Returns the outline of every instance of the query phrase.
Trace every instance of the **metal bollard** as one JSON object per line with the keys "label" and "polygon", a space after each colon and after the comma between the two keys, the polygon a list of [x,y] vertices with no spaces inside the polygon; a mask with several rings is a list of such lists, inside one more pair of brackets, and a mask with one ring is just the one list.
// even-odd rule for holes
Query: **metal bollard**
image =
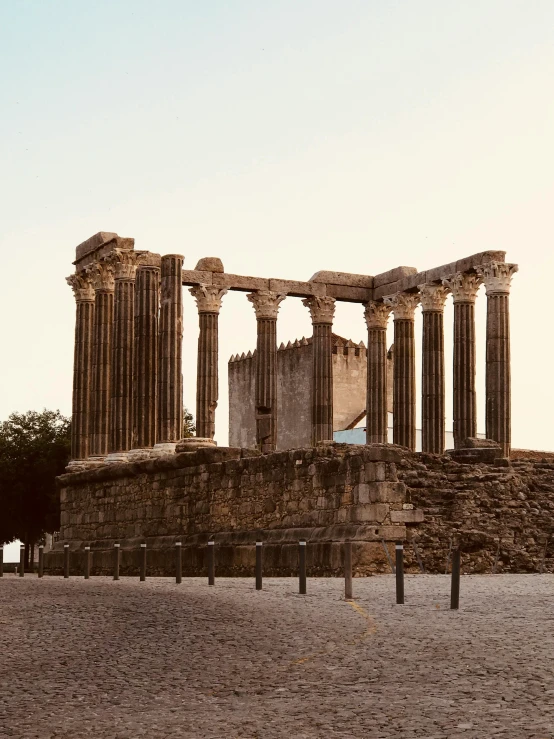
{"label": "metal bollard", "polygon": [[459,607],[460,580],[461,560],[461,556],[460,549],[456,548],[452,553],[452,566],[451,589],[451,609],[457,610]]}
{"label": "metal bollard", "polygon": [[0,545],[0,577],[3,577],[3,545]]}
{"label": "metal bollard", "polygon": [[141,546],[140,575],[140,581],[143,582],[146,580],[146,543],[141,543],[140,548]]}
{"label": "metal bollard", "polygon": [[120,556],[120,543],[114,543],[114,569],[113,580],[119,580]]}
{"label": "metal bollard", "polygon": [[176,554],[176,583],[179,584],[182,582],[182,542],[175,542]]}
{"label": "metal bollard", "polygon": [[90,574],[91,554],[91,550],[90,546],[85,546],[84,550],[85,552],[85,560],[84,575],[84,579],[90,579]]}
{"label": "metal bollard", "polygon": [[344,543],[344,565],[345,587],[345,600],[349,601],[353,600],[352,575],[352,542],[348,541]]}
{"label": "metal bollard", "polygon": [[25,567],[25,545],[21,543],[20,548],[20,560],[19,575],[20,577],[24,577]]}
{"label": "metal bollard", "polygon": [[396,542],[396,574],[395,572],[396,579],[396,604],[404,604],[404,563],[403,558],[404,550],[402,542]]}
{"label": "metal bollard", "polygon": [[299,594],[306,594],[307,591],[306,586],[306,541],[302,540],[299,543]]}
{"label": "metal bollard", "polygon": [[67,579],[69,578],[70,567],[69,558],[69,544],[65,543],[67,544],[64,544],[64,578]]}
{"label": "metal bollard", "polygon": [[212,587],[215,583],[215,542],[212,540],[208,542],[208,548],[207,552],[208,562],[208,585]]}
{"label": "metal bollard", "polygon": [[38,548],[39,549],[38,572],[38,578],[42,578],[44,573],[44,545],[40,544]]}
{"label": "metal bollard", "polygon": [[256,590],[262,590],[262,577],[263,555],[263,542],[256,542],[256,557],[255,574]]}

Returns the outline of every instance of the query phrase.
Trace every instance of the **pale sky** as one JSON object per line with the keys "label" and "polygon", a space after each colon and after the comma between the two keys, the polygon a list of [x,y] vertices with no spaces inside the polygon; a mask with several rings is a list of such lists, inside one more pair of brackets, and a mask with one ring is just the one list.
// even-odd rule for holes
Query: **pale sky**
{"label": "pale sky", "polygon": [[[551,320],[554,286],[553,213],[554,191],[554,3],[550,0],[390,0],[283,0],[275,1],[98,0],[23,0],[0,3],[0,162],[0,244],[2,275],[0,302],[3,360],[0,367],[0,420],[13,411],[50,408],[70,414],[75,300],[64,278],[71,273],[75,246],[101,229],[136,239],[136,249],[184,254],[187,269],[204,256],[220,256],[228,272],[306,280],[319,269],[375,274],[403,264],[425,270],[486,249],[502,249],[520,268],[512,288],[513,446],[554,450]],[[243,293],[226,295],[220,319],[220,402],[216,421],[218,443],[227,444],[227,363],[229,356],[255,347],[255,316]],[[185,291],[184,380],[185,404],[195,412],[197,314],[193,298]],[[308,310],[291,297],[282,306],[278,328],[279,342],[312,334]],[[334,331],[355,341],[367,339],[361,306],[339,303]],[[484,329],[486,302],[483,289],[477,302],[479,431],[484,431]],[[446,310],[447,425],[452,424],[452,305]]]}

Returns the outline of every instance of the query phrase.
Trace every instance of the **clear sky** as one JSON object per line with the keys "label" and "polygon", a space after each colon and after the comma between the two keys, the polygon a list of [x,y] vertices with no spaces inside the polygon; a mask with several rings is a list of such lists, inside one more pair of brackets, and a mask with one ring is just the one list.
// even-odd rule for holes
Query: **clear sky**
{"label": "clear sky", "polygon": [[[229,272],[305,280],[321,268],[373,275],[401,264],[426,269],[487,249],[506,249],[507,259],[520,264],[512,289],[513,446],[554,449],[551,317],[554,286],[553,212],[554,194],[554,3],[550,0],[364,0],[224,1],[146,0],[23,0],[0,3],[0,190],[1,314],[0,415],[46,407],[71,412],[74,300],[64,278],[71,272],[75,246],[101,229],[136,238],[136,248],[185,255],[185,266],[192,269],[201,256],[220,256]],[[227,441],[227,360],[231,354],[255,348],[255,312],[242,293],[225,296],[220,321],[220,401],[217,420],[219,444]],[[197,319],[193,298],[185,293],[184,380],[186,405],[194,411]],[[308,312],[296,298],[284,301],[278,328],[280,341],[312,334]],[[367,338],[361,306],[340,304],[337,309],[335,331],[356,341]],[[483,292],[478,299],[479,431],[484,430],[484,327],[486,300]],[[447,423],[451,425],[451,304],[447,305]]]}

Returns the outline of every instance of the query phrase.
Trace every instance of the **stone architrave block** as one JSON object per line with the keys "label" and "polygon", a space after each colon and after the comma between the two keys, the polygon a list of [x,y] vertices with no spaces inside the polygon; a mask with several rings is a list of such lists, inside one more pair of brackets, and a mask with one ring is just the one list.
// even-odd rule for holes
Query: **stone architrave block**
{"label": "stone architrave block", "polygon": [[346,509],[349,512],[347,517],[350,522],[375,522],[379,524],[383,523],[388,516],[390,509],[388,505],[384,504],[361,504],[359,505],[354,505]]}
{"label": "stone architrave block", "polygon": [[353,493],[355,502],[362,504],[373,503],[403,503],[406,497],[406,487],[404,483],[385,481],[387,482],[379,482],[361,483],[354,487]]}
{"label": "stone architrave block", "polygon": [[424,522],[424,513],[422,509],[414,509],[412,510],[391,511],[390,516],[392,524],[393,523],[415,524]]}

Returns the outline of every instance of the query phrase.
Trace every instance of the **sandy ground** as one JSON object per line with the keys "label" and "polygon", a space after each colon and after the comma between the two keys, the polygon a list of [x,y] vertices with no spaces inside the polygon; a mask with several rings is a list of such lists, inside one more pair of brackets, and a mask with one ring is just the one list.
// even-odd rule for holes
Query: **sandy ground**
{"label": "sandy ground", "polygon": [[449,611],[449,577],[415,575],[406,577],[406,605],[396,606],[393,575],[354,580],[355,602],[344,602],[341,579],[309,579],[307,596],[300,596],[296,579],[266,579],[263,592],[255,592],[252,579],[219,579],[211,589],[203,579],[185,579],[179,586],[169,579],[95,579],[17,577],[10,574],[0,580],[0,737],[70,738],[205,737],[270,739],[274,737],[350,737],[450,739],[455,737],[554,738],[554,575],[462,576],[460,611]]}

